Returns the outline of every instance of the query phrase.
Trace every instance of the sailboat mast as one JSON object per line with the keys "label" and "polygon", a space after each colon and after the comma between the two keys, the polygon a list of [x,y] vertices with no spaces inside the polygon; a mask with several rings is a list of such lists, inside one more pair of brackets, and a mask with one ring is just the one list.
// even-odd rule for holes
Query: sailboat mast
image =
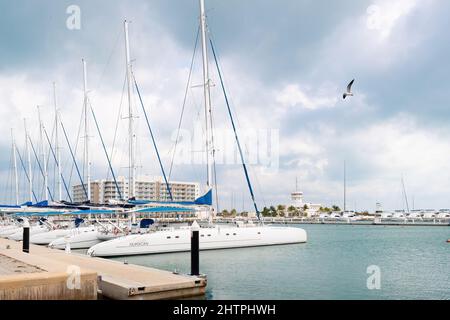
{"label": "sailboat mast", "polygon": [[132,68],[132,64],[130,56],[129,36],[128,27],[129,23],[126,19],[124,22],[125,42],[126,69],[127,81],[128,104],[129,110],[129,169],[129,198],[135,198],[136,171],[135,158],[135,142],[134,121],[134,117],[132,105],[132,81],[131,76]]}
{"label": "sailboat mast", "polygon": [[13,160],[14,169],[15,189],[15,198],[16,204],[18,207],[19,203],[19,193],[18,176],[17,165],[16,146],[13,129],[11,129],[12,144]]}
{"label": "sailboat mast", "polygon": [[58,173],[57,184],[57,188],[59,197],[59,201],[63,201],[62,192],[62,183],[61,179],[62,175],[61,161],[60,152],[59,142],[58,127],[58,105],[56,89],[56,82],[53,82],[54,105],[55,117],[55,147],[56,153],[57,169]]}
{"label": "sailboat mast", "polygon": [[407,195],[404,181],[404,178],[403,175],[401,179],[402,183],[403,192],[405,200],[405,201],[407,212],[408,213],[410,213],[409,204]]}
{"label": "sailboat mast", "polygon": [[209,153],[213,152],[211,144],[212,138],[212,123],[210,122],[211,118],[211,104],[210,81],[208,59],[208,53],[206,27],[207,29],[206,21],[205,4],[204,0],[200,0],[200,14],[201,36],[202,47],[203,67],[204,94],[205,116],[206,149],[207,171],[207,184],[208,188],[212,188],[212,155]]}
{"label": "sailboat mast", "polygon": [[346,175],[346,161],[344,161],[344,206],[343,211],[346,212],[346,186],[347,182]]}
{"label": "sailboat mast", "polygon": [[29,145],[29,139],[27,127],[26,119],[24,119],[25,139],[25,145],[26,149],[28,166],[29,184],[29,190],[30,202],[33,203],[33,177],[32,172],[31,155],[31,151]]}
{"label": "sailboat mast", "polygon": [[88,108],[89,99],[88,101],[87,68],[86,61],[82,58],[83,70],[83,80],[84,102],[84,127],[85,131],[84,158],[84,164],[86,169],[87,179],[87,201],[90,202],[91,200],[91,166],[89,150],[89,124],[88,117],[89,113]]}
{"label": "sailboat mast", "polygon": [[44,186],[45,201],[49,201],[48,184],[47,161],[45,151],[43,136],[43,131],[44,127],[43,123],[41,119],[40,107],[38,106],[37,105],[38,113],[38,119],[40,126],[40,142],[42,162],[43,166]]}

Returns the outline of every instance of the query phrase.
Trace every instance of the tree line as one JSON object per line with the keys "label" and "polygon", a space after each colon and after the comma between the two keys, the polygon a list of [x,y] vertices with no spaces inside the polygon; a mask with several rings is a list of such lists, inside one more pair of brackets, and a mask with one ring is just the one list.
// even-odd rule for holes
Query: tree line
{"label": "tree line", "polygon": [[[301,208],[290,206],[280,205],[276,206],[264,207],[260,214],[264,217],[307,217],[309,208],[306,204]],[[239,212],[235,209],[229,210],[224,209],[218,216],[232,218],[240,216],[243,217],[248,217],[248,212]],[[330,207],[321,207],[319,210],[320,213],[340,212],[341,210],[339,206],[334,205]]]}

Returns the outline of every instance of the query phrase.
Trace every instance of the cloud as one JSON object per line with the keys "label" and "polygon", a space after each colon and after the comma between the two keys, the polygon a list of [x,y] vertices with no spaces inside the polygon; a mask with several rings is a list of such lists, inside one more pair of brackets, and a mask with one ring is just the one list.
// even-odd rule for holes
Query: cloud
{"label": "cloud", "polygon": [[401,19],[407,17],[418,5],[420,1],[414,0],[405,0],[389,1],[383,0],[381,1],[375,1],[372,5],[367,8],[367,28],[370,30],[374,30],[378,32],[381,40],[386,40],[390,36],[394,29]]}
{"label": "cloud", "polygon": [[[338,100],[336,96],[329,96],[330,91],[323,89],[316,93],[311,90],[305,89],[302,90],[299,85],[295,84],[291,84],[286,86],[278,93],[277,92],[276,101],[284,107],[295,107],[304,108],[310,110],[316,110],[322,108],[330,108],[335,107]],[[331,92],[335,92],[337,90],[331,90]]]}

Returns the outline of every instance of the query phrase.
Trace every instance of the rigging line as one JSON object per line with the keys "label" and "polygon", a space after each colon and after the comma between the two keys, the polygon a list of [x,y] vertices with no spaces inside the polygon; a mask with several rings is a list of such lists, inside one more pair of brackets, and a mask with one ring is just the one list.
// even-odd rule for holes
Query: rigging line
{"label": "rigging line", "polygon": [[199,39],[200,30],[200,26],[199,24],[197,31],[197,33],[194,47],[194,51],[192,57],[190,66],[190,70],[187,83],[184,97],[183,101],[182,110],[179,121],[175,143],[170,167],[169,172],[169,181],[171,180],[173,169],[174,161],[179,140],[180,132],[184,115],[187,101],[187,98],[189,91],[192,75],[194,65],[195,61],[195,57],[198,45]]}
{"label": "rigging line", "polygon": [[[114,161],[115,151],[116,142],[117,138],[118,129],[121,117],[121,114],[123,106],[123,101],[125,93],[126,79],[126,74],[124,78],[124,79],[122,92],[118,115],[116,123],[114,137],[112,146],[111,151],[111,161]],[[109,178],[109,171],[108,169],[107,176],[107,181]]]}
{"label": "rigging line", "polygon": [[231,122],[234,132],[236,141],[240,155],[242,163],[248,186],[256,213],[257,213],[258,220],[261,220],[260,213],[257,206],[253,190],[249,176],[248,170],[245,161],[239,138],[237,132],[230,106],[227,94],[225,89],[221,71],[218,62],[214,46],[212,41],[210,38],[210,42],[217,70],[221,84],[222,89],[227,107]]}
{"label": "rigging line", "polygon": [[[77,166],[76,161],[75,161],[78,149],[79,141],[81,133],[81,127],[82,127],[84,111],[82,111],[79,123],[77,137],[75,148],[75,152],[73,153],[71,150],[72,157],[73,159],[71,168],[70,173],[69,180],[69,184],[70,186],[72,182],[73,172],[74,166]],[[70,145],[69,141],[70,140],[66,139],[68,144]],[[62,121],[61,119],[61,126],[63,126]],[[86,195],[87,197],[87,193],[86,191]],[[79,171],[79,170],[78,168],[77,171]],[[78,172],[79,175],[81,174]],[[83,185],[85,184],[83,183],[82,183]]]}
{"label": "rigging line", "polygon": [[[256,169],[251,166],[248,168],[249,172],[253,177],[256,182],[256,189],[259,190],[259,195],[263,202],[265,207],[267,207],[267,203],[262,186],[261,185],[258,175],[256,172],[257,169]],[[234,118],[236,122],[238,127],[241,127],[238,114],[235,114]],[[211,26],[209,25],[208,27],[209,35],[214,44],[214,37],[211,31]],[[245,142],[243,147],[248,154],[248,151],[249,153],[248,146]],[[229,96],[230,106],[234,105],[233,98]],[[226,79],[222,79],[224,80],[225,87],[229,87],[226,84]],[[220,66],[220,58],[218,55],[217,59]]]}
{"label": "rigging line", "polygon": [[[25,173],[25,175],[29,183],[30,183],[30,178],[28,174],[22,157],[18,149],[16,149],[21,165]],[[38,201],[35,193],[33,189],[32,192],[34,198],[37,204]]]}
{"label": "rigging line", "polygon": [[[43,178],[45,179],[45,175],[42,167],[38,158],[38,156],[35,149],[34,145],[31,139],[31,137],[28,137],[30,142],[30,144],[32,148],[32,150],[35,156],[36,160],[38,164],[39,169]],[[49,187],[47,185],[47,190],[50,196],[51,201],[55,201],[54,200],[53,196]],[[45,199],[43,200],[47,200],[49,199]],[[44,188],[45,190],[45,187]]]}
{"label": "rigging line", "polygon": [[70,142],[68,138],[67,133],[64,126],[60,115],[60,122],[62,130],[71,155],[73,163],[75,167],[81,184],[87,200],[89,198],[88,195],[86,188],[86,185],[85,185],[78,166],[76,162],[76,159],[71,146]]}
{"label": "rigging line", "polygon": [[87,100],[86,103],[89,103],[90,108],[96,127],[105,153],[111,173],[113,177],[116,188],[120,198],[120,200],[124,200],[121,192],[111,163],[110,158],[108,154],[104,140],[102,135],[100,129],[94,110],[91,103],[90,104],[90,100]]}
{"label": "rigging line", "polygon": [[13,149],[11,146],[11,151],[9,165],[8,175],[5,186],[5,203],[12,203],[12,200],[11,202],[9,201],[13,198],[11,197],[10,199],[11,194],[9,193],[10,191],[9,187],[13,169]]}
{"label": "rigging line", "polygon": [[101,75],[98,81],[96,88],[96,90],[99,90],[101,88],[101,84],[106,73],[106,71],[108,67],[110,64],[113,54],[116,52],[121,34],[122,30],[120,27],[118,31],[117,30],[117,35],[112,49],[106,63]]}
{"label": "rigging line", "polygon": [[142,98],[138,85],[133,72],[132,71],[132,75],[136,89],[141,105],[146,121],[151,137],[157,156],[159,163],[166,185],[167,190],[169,194],[170,200],[173,201],[173,197],[171,189],[165,172],[157,146],[152,129],[151,128],[149,120]]}
{"label": "rigging line", "polygon": [[214,136],[215,128],[213,118],[213,113],[209,112],[210,119],[211,133],[211,142],[212,146],[213,170],[214,188],[215,190],[216,208],[218,214],[220,212],[219,209],[220,208],[219,203],[218,182],[217,179],[217,174],[216,155],[215,142]]}
{"label": "rigging line", "polygon": [[[53,193],[56,194],[56,168],[54,165],[53,170]],[[48,175],[50,159],[50,152],[47,153],[47,158],[46,162],[47,168],[46,167],[47,175]],[[53,141],[55,129],[55,128],[54,124],[52,128],[51,140]],[[44,131],[46,130],[44,125]]]}
{"label": "rigging line", "polygon": [[[47,132],[45,128],[44,127],[44,132],[48,142],[50,150],[53,156],[56,166],[59,167],[59,163],[58,161],[50,140]],[[72,199],[69,191],[65,180],[62,174],[61,173],[61,178],[65,189],[71,203],[72,203]],[[60,200],[62,200],[61,198]]]}

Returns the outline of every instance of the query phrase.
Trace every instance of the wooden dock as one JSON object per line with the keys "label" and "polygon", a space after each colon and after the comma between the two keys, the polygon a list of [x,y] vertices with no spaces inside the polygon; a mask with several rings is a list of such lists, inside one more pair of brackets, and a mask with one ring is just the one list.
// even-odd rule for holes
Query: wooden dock
{"label": "wooden dock", "polygon": [[[57,290],[61,292],[66,292],[66,296],[57,298],[62,299],[91,299],[93,274],[96,280],[95,288],[100,297],[119,300],[153,300],[186,298],[204,295],[207,282],[205,278],[174,274],[170,272],[147,267],[126,264],[119,262],[77,254],[66,254],[65,252],[44,247],[31,245],[30,254],[22,253],[22,243],[8,240],[0,239],[0,280],[0,300],[3,291],[14,290],[23,290],[25,295],[30,294],[29,283],[38,283],[36,291],[41,293],[40,299],[55,299],[55,295],[49,293],[47,297],[41,287],[46,285],[46,279],[53,275],[58,279],[63,278],[64,282],[70,281],[75,271],[85,282],[81,281],[81,288],[75,289],[79,295],[75,295],[65,288],[60,287],[66,283],[60,284]],[[32,271],[11,274],[11,267],[15,264],[22,264],[22,269],[27,268]],[[28,282],[30,275],[35,280],[41,278],[41,281]],[[87,293],[80,296],[83,291],[85,284],[88,288]],[[24,296],[18,299],[25,299],[28,297]],[[7,260],[10,267],[6,267]],[[17,298],[17,294],[10,297]],[[18,288],[13,288],[15,283]],[[33,293],[35,299],[37,294]]]}

